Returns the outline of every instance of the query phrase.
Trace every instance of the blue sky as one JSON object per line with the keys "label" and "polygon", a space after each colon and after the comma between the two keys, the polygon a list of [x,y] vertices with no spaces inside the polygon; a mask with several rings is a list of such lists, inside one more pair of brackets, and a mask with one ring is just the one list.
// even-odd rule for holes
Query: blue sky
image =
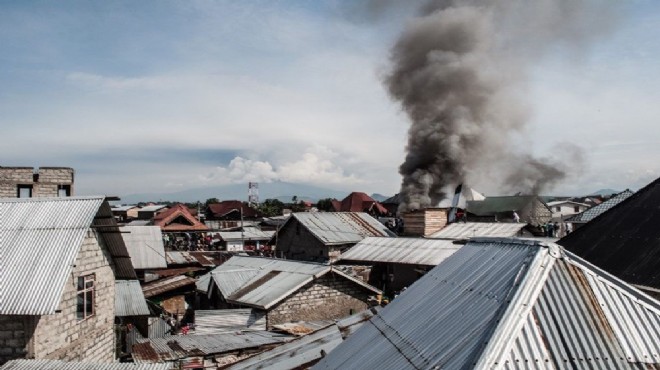
{"label": "blue sky", "polygon": [[[177,191],[188,188],[251,181],[267,182],[277,180],[306,183],[337,189],[394,194],[401,180],[397,170],[403,159],[408,122],[379,81],[388,68],[388,52],[411,9],[400,8],[378,19],[363,14],[359,7],[336,1],[206,1],[62,1],[0,1],[0,166],[71,166],[77,170],[77,194],[122,194]],[[530,73],[528,103],[533,109],[532,119],[516,145],[530,146],[538,156],[552,155],[558,143],[569,142],[583,147],[586,160],[578,174],[558,186],[552,193],[584,193],[602,188],[637,188],[660,176],[660,130],[660,71],[656,65],[660,57],[660,4],[650,0],[625,2],[618,25],[591,48],[577,51],[558,50],[534,66]],[[489,194],[498,193],[486,182],[472,186]]]}

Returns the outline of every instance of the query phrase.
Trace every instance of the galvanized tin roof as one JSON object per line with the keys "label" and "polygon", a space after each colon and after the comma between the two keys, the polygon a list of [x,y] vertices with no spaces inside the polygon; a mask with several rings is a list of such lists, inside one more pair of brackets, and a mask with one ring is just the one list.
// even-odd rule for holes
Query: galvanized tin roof
{"label": "galvanized tin roof", "polygon": [[135,280],[119,280],[115,282],[115,316],[119,317],[132,316],[145,316],[151,314],[146,303],[144,295],[141,287],[139,281]]}
{"label": "galvanized tin roof", "polygon": [[355,369],[431,369],[435,368],[460,369],[472,368],[483,369],[643,369],[660,367],[660,304],[629,285],[591,265],[554,244],[512,239],[475,239],[420,279],[314,367],[318,369],[350,368]]}
{"label": "galvanized tin roof", "polygon": [[[384,225],[366,213],[360,212],[301,212],[297,213],[293,213],[293,217],[299,222],[322,242],[327,245],[356,243],[368,236],[379,236],[383,237],[388,236],[394,237],[395,235]],[[287,224],[291,222],[292,218],[287,221]]]}
{"label": "galvanized tin roof", "polygon": [[230,370],[250,369],[286,370],[304,368],[314,363],[331,351],[342,342],[342,337],[336,325],[332,325],[315,332],[301,337],[267,351],[235,363],[225,369],[232,369]]}
{"label": "galvanized tin roof", "polygon": [[57,360],[28,360],[22,359],[20,360],[12,360],[0,367],[0,370],[170,370],[170,364],[146,364],[124,363],[105,363],[83,362],[68,362]]}
{"label": "galvanized tin roof", "polygon": [[267,241],[271,239],[274,235],[276,231],[262,231],[258,229],[251,227],[246,227],[243,232],[238,231],[224,232],[218,232],[223,241],[237,241],[246,240]]}
{"label": "galvanized tin roof", "polygon": [[215,334],[174,336],[163,338],[138,340],[139,343],[134,345],[132,355],[135,363],[153,363],[174,361],[192,356],[205,356],[221,354],[226,352],[259,347],[266,345],[280,343],[291,339],[291,337],[265,331],[247,331],[239,333],[227,333]]}
{"label": "galvanized tin roof", "polygon": [[610,209],[629,197],[634,194],[631,190],[626,190],[622,192],[601,203],[567,219],[566,220],[567,222],[584,223],[591,221],[591,220]]}
{"label": "galvanized tin roof", "polygon": [[195,329],[192,333],[196,335],[203,334],[212,334],[253,330],[266,330],[266,319],[265,312],[249,309],[230,309],[208,310],[195,310]]}
{"label": "galvanized tin roof", "polygon": [[166,268],[167,264],[165,256],[165,251],[160,227],[156,226],[125,226],[120,228],[121,234],[128,251],[131,257],[132,264],[135,269],[149,269]]}
{"label": "galvanized tin roof", "polygon": [[514,237],[520,234],[521,230],[528,224],[524,223],[477,222],[456,222],[448,225],[439,231],[429,236],[432,238],[443,238],[464,239],[474,237]]}
{"label": "galvanized tin roof", "polygon": [[168,207],[165,205],[153,205],[151,206],[146,206],[139,209],[139,211],[148,212],[154,212],[162,209]]}
{"label": "galvanized tin roof", "polygon": [[211,280],[211,272],[207,273],[197,277],[196,287],[197,291],[204,293],[208,293],[209,288]]}
{"label": "galvanized tin roof", "polygon": [[69,197],[57,198],[0,199],[0,314],[9,315],[37,315],[54,313],[58,306],[65,284],[82,243],[101,205],[104,201],[104,197]]}
{"label": "galvanized tin roof", "polygon": [[196,279],[183,275],[164,278],[153,282],[150,282],[142,286],[142,290],[146,298],[148,298],[183,287],[189,285],[193,286],[196,282]]}
{"label": "galvanized tin roof", "polygon": [[439,264],[462,247],[462,244],[455,244],[453,240],[414,238],[398,238],[368,237],[361,241],[341,255],[341,260],[410,264],[434,266]]}

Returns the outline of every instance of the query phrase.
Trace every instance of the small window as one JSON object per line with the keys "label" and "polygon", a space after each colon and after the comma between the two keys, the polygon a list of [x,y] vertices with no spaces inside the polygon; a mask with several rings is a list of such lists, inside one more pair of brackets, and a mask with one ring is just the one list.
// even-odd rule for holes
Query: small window
{"label": "small window", "polygon": [[17,197],[20,198],[31,198],[32,196],[33,185],[17,185]]}
{"label": "small window", "polygon": [[58,197],[67,197],[71,196],[71,186],[69,185],[58,185]]}
{"label": "small window", "polygon": [[560,212],[561,211],[561,207],[559,206],[557,206],[556,209],[557,212]]}
{"label": "small window", "polygon": [[575,206],[574,209],[574,210],[576,213],[580,212],[579,206]]}
{"label": "small window", "polygon": [[86,276],[78,277],[77,294],[77,320],[83,320],[94,315],[95,297],[95,274],[87,275]]}

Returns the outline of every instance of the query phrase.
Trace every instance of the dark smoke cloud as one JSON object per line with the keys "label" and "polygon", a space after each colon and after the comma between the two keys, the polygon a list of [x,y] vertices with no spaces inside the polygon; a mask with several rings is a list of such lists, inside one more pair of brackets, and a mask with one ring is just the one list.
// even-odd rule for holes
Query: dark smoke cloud
{"label": "dark smoke cloud", "polygon": [[435,0],[423,5],[418,16],[411,20],[391,51],[392,69],[385,79],[390,95],[399,102],[411,120],[405,161],[399,168],[403,177],[401,191],[403,202],[399,210],[416,209],[434,205],[444,198],[448,186],[469,181],[471,171],[504,161],[511,164],[498,178],[504,188],[514,191],[537,194],[545,187],[555,184],[566,176],[566,169],[547,159],[536,159],[529,154],[511,149],[511,134],[524,131],[530,110],[525,99],[526,73],[532,64],[556,48],[565,47],[578,55],[583,48],[611,28],[613,9],[603,2],[586,0]]}

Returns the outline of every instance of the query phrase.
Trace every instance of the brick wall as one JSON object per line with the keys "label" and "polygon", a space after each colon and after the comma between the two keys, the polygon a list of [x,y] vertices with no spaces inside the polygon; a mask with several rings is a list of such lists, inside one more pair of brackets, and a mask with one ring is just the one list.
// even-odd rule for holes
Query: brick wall
{"label": "brick wall", "polygon": [[[106,362],[113,362],[115,352],[114,317],[115,304],[114,299],[115,295],[114,274],[110,265],[111,258],[106,248],[101,246],[103,242],[97,236],[94,231],[89,231],[75,262],[75,266],[67,281],[59,308],[60,312],[53,315],[42,316],[39,320],[34,331],[33,339],[33,357],[39,359],[52,359]],[[95,273],[95,314],[84,320],[79,320],[76,315],[77,285],[77,277]]]}
{"label": "brick wall", "polygon": [[[74,172],[73,168],[59,167],[44,167],[37,169],[29,167],[0,167],[0,197],[6,197],[13,198],[17,197],[17,185],[33,185],[32,197],[58,197],[58,185],[67,185],[71,187],[70,195],[73,195]],[[38,173],[38,177],[35,183],[34,173]]]}
{"label": "brick wall", "polygon": [[296,219],[292,218],[289,222],[287,222],[285,227],[281,229],[277,238],[276,253],[276,257],[284,257],[288,259],[307,261],[327,261],[329,257],[328,254],[328,248],[322,243]]}
{"label": "brick wall", "polygon": [[367,301],[368,297],[376,294],[351,281],[329,272],[321,278],[307,285],[270,310],[267,314],[267,320],[268,326],[295,321],[306,321],[339,319],[368,308]]}

